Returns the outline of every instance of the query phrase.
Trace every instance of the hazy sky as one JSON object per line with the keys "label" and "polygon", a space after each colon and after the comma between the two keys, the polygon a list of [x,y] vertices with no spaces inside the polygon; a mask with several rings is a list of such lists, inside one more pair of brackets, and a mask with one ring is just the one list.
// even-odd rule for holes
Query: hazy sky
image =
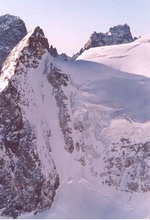
{"label": "hazy sky", "polygon": [[150,0],[0,0],[0,16],[8,13],[14,15],[18,16],[23,19],[26,24],[27,29],[30,30],[38,26],[39,26],[43,29],[45,34],[48,39],[50,44],[56,46],[59,53],[64,52],[72,54],[78,51],[87,41],[90,36],[94,31],[101,32],[107,32],[110,27],[115,25],[127,23],[131,27],[131,31],[134,36],[144,35],[145,34],[150,33]]}

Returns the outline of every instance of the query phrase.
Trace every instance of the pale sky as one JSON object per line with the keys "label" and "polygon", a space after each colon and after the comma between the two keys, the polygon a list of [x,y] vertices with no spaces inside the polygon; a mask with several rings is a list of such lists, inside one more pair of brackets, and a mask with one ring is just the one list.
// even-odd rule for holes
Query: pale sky
{"label": "pale sky", "polygon": [[99,32],[107,32],[110,27],[120,24],[126,23],[130,26],[131,30],[133,36],[138,36],[150,33],[150,0],[0,0],[0,15],[9,14],[19,16],[25,23],[28,31],[38,26],[42,28],[45,34],[49,41],[49,44],[55,46],[59,53],[65,52],[70,55],[77,52],[82,48],[89,38],[94,31]]}

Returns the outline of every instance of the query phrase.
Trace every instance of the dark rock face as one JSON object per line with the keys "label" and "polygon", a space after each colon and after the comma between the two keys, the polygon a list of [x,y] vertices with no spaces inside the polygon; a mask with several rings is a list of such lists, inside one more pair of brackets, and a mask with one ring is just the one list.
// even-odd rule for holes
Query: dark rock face
{"label": "dark rock face", "polygon": [[[33,51],[33,55],[36,54],[36,56],[41,52],[45,50],[43,49],[47,49],[48,51],[49,45],[48,41],[45,37],[42,29],[39,28],[41,27],[36,27],[33,33],[29,38],[29,48]],[[37,58],[41,59],[41,55],[40,57]]]}
{"label": "dark rock face", "polygon": [[4,61],[10,52],[27,33],[26,27],[24,22],[19,18],[15,16],[10,15],[6,14],[8,15],[0,16],[0,69]]}
{"label": "dark rock face", "polygon": [[80,55],[84,51],[90,48],[101,46],[114,45],[128,43],[133,41],[134,40],[132,36],[130,31],[130,27],[126,24],[125,25],[121,25],[115,26],[114,27],[109,29],[109,32],[105,33],[100,33],[94,32],[91,36],[88,41],[85,45],[80,51],[78,55]]}
{"label": "dark rock face", "polygon": [[58,57],[58,53],[56,48],[55,48],[51,45],[49,49],[50,54],[54,57]]}
{"label": "dark rock face", "polygon": [[48,81],[49,81],[53,88],[53,93],[55,97],[56,102],[59,110],[59,121],[62,132],[64,137],[65,143],[65,150],[66,150],[70,153],[72,153],[74,150],[74,144],[72,136],[72,129],[69,125],[69,123],[71,123],[70,115],[69,114],[67,104],[68,98],[65,94],[63,90],[63,87],[69,86],[68,85],[69,80],[67,75],[61,72],[61,71],[51,64],[51,68],[50,73],[48,77]]}
{"label": "dark rock face", "polygon": [[[16,64],[16,70],[14,70],[18,73],[20,68],[20,73],[22,70],[23,69],[19,67],[22,66],[19,64],[23,64],[26,68],[37,68],[41,59],[42,59],[42,55],[46,52],[44,51],[48,51],[49,47],[48,41],[45,37],[43,32],[41,28],[40,30],[40,27],[37,27],[29,38],[27,47],[25,46],[22,51],[22,55],[19,58]],[[7,62],[8,61],[10,57],[5,61]],[[17,51],[17,48],[16,49]]]}
{"label": "dark rock face", "polygon": [[[8,84],[2,91],[0,94],[0,210],[2,215],[16,218],[20,215],[28,212],[32,212],[36,213],[50,208],[54,198],[57,189],[59,185],[59,179],[54,162],[51,156],[51,151],[50,142],[45,141],[45,154],[48,156],[42,160],[40,155],[42,152],[37,139],[38,133],[36,128],[30,121],[25,114],[23,107],[28,108],[29,101],[27,95],[26,96],[27,91],[20,87],[18,79],[19,80],[26,85],[26,77],[30,68],[37,68],[42,56],[49,48],[47,40],[44,36],[43,32],[38,26],[27,41],[27,45],[20,51],[20,55],[14,63],[15,67],[14,76],[9,79]],[[11,53],[3,67],[1,77],[3,76],[9,67],[9,59],[13,58],[13,53]],[[45,163],[49,168],[46,173],[43,169],[43,163]],[[51,137],[51,132],[47,129],[47,136]],[[30,84],[26,88],[30,89]]]}
{"label": "dark rock face", "polygon": [[[141,143],[137,144],[132,144],[129,139],[123,138],[120,141],[121,145],[121,148],[119,143],[113,143],[113,144],[110,151],[107,151],[105,156],[104,157],[105,167],[103,173],[100,174],[103,180],[103,183],[109,185],[107,186],[112,186],[119,190],[134,193],[132,192],[145,193],[149,191],[150,191],[150,177],[149,166],[150,146],[150,142]],[[123,182],[124,178],[127,181]]]}
{"label": "dark rock face", "polygon": [[[52,202],[55,195],[55,191],[59,184],[59,180],[54,163],[51,158],[51,168],[48,174],[48,179],[42,172],[42,162],[39,157],[38,153],[36,149],[38,144],[36,141],[36,137],[37,133],[33,127],[28,120],[23,120],[22,115],[21,109],[18,105],[19,101],[19,94],[14,86],[10,84],[8,89],[1,94],[0,98],[1,104],[0,108],[1,116],[0,120],[1,128],[2,139],[0,141],[0,196],[0,209],[3,209],[2,215],[6,216],[10,216],[15,218],[24,213],[34,211],[41,211],[46,209],[50,207]],[[11,101],[9,97],[10,97],[11,95]]]}

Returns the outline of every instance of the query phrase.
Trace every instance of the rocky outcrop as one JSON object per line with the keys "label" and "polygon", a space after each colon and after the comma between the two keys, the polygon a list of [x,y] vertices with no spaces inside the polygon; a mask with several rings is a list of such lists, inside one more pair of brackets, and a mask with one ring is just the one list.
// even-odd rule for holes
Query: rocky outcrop
{"label": "rocky outcrop", "polygon": [[49,49],[49,53],[54,57],[58,57],[58,53],[56,48],[55,48],[51,45]]}
{"label": "rocky outcrop", "polygon": [[[34,94],[33,89],[27,80],[29,74],[31,69],[37,69],[39,64],[42,60],[43,55],[47,52],[49,47],[48,42],[42,31],[38,26],[34,31],[27,35],[12,52],[3,66],[1,76],[0,75],[1,85],[5,82],[5,87],[0,88],[1,89],[0,98],[0,207],[1,215],[16,218],[20,215],[29,212],[37,213],[51,207],[57,189],[59,185],[59,179],[54,162],[51,156],[51,148],[49,139],[51,138],[51,132],[47,126],[42,132],[46,132],[46,139],[44,139],[44,133],[43,134],[44,146],[41,146],[37,127],[33,124],[29,118],[31,113],[29,106],[34,104],[34,100],[28,99],[28,94]],[[14,63],[9,64],[9,60]]]}
{"label": "rocky outcrop", "polygon": [[71,59],[71,57],[64,53],[63,53],[59,55],[59,59],[63,60],[64,61],[70,61]]}
{"label": "rocky outcrop", "polygon": [[61,72],[61,71],[51,64],[51,68],[50,72],[48,76],[48,80],[52,86],[53,88],[53,94],[54,94],[58,109],[59,109],[59,121],[60,127],[62,131],[64,137],[65,143],[65,150],[66,150],[70,153],[72,153],[74,150],[74,143],[72,135],[72,129],[70,125],[72,124],[71,119],[69,114],[67,102],[68,102],[68,98],[65,94],[63,90],[63,87],[67,87],[68,85],[69,80],[67,75]]}
{"label": "rocky outcrop", "polygon": [[149,166],[150,146],[150,142],[141,143],[137,144],[133,143],[128,139],[130,138],[122,138],[119,143],[113,143],[112,147],[111,147],[110,151],[107,151],[105,156],[104,157],[104,161],[105,165],[104,172],[100,175],[103,179],[103,183],[114,187],[119,190],[133,193],[134,192],[140,192],[144,193],[150,191],[150,175]]}
{"label": "rocky outcrop", "polygon": [[90,48],[101,46],[114,45],[128,43],[132,42],[134,40],[130,31],[130,27],[126,24],[122,25],[115,26],[109,29],[110,30],[106,33],[101,33],[94,32],[90,37],[88,41],[80,51],[79,53],[74,56],[74,58],[78,57],[81,54],[86,50]]}
{"label": "rocky outcrop", "polygon": [[2,64],[10,52],[19,42],[27,33],[26,27],[24,22],[18,17],[7,14],[7,15],[0,16],[0,69],[2,65]]}

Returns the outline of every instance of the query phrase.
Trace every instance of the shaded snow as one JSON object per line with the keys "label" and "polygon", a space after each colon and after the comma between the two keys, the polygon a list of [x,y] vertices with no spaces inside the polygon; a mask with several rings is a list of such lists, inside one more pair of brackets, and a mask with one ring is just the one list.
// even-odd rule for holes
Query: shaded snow
{"label": "shaded snow", "polygon": [[[135,218],[139,219],[140,218],[149,218],[149,211],[148,213],[149,204],[148,200],[150,197],[144,197],[136,195],[136,200],[132,199],[132,195],[125,196],[127,202],[126,204],[121,201],[121,195],[116,195],[116,199],[112,198],[103,192],[100,192],[94,189],[92,185],[87,181],[81,178],[77,177],[70,177],[63,183],[59,190],[55,200],[50,210],[37,215],[38,216],[28,216],[28,218],[39,219],[47,218],[45,219],[51,218],[70,219],[74,218],[89,219],[89,218],[96,219],[104,219],[108,218],[112,219]],[[142,203],[141,205],[141,201],[143,201]]]}

